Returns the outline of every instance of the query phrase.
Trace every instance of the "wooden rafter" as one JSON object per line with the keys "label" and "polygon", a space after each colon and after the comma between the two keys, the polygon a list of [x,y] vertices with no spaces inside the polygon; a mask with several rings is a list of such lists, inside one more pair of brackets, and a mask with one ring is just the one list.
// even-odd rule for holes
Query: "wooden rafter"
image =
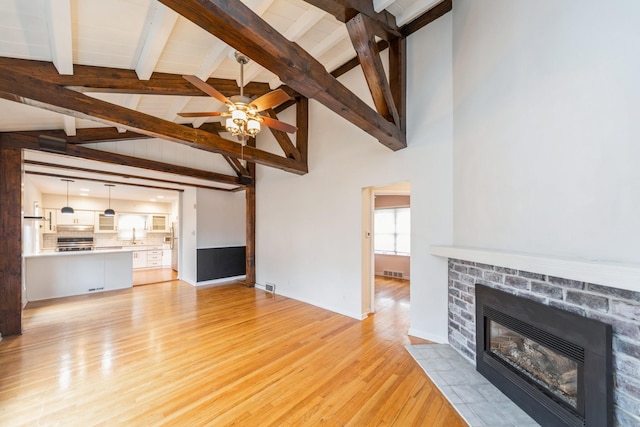
{"label": "wooden rafter", "polygon": [[[162,73],[153,73],[149,80],[139,80],[135,71],[114,68],[79,65],[74,65],[74,75],[62,75],[58,73],[52,63],[48,62],[0,57],[0,68],[14,71],[31,76],[46,82],[68,87],[80,92],[120,93],[127,94],[142,94],[192,96],[207,96],[206,94],[185,80],[181,75]],[[206,81],[226,96],[232,96],[238,94],[239,89],[235,80],[211,78]],[[244,93],[248,96],[259,96],[270,91],[269,84],[252,82],[244,86]]]}
{"label": "wooden rafter", "polygon": [[296,118],[298,129],[296,136],[296,147],[300,154],[300,159],[304,164],[308,164],[308,125],[309,121],[308,118],[309,114],[308,103],[308,98],[300,97],[296,105]]}
{"label": "wooden rafter", "polygon": [[[79,145],[67,144],[64,154],[68,156],[112,164],[133,167],[200,179],[215,182],[234,185],[242,185],[238,177],[172,164],[165,163],[126,155],[88,148]],[[27,149],[41,151],[40,142],[38,136],[32,133],[7,132],[5,133],[0,133],[0,145],[7,147],[14,148]]]}
{"label": "wooden rafter", "polygon": [[401,30],[403,37],[407,37],[416,31],[420,29],[444,15],[452,10],[452,0],[445,0],[433,7],[414,20],[402,27]]}
{"label": "wooden rafter", "polygon": [[389,83],[391,96],[400,121],[396,122],[401,129],[406,132],[406,110],[407,88],[407,61],[406,38],[396,38],[389,43]]}
{"label": "wooden rafter", "polygon": [[[287,133],[273,128],[269,128],[272,134],[288,158],[292,158],[300,161],[300,154],[298,150],[291,140]],[[269,109],[264,111],[267,115],[267,116],[277,120],[276,112],[272,109]]]}
{"label": "wooden rafter", "polygon": [[315,99],[325,106],[376,138],[384,145],[394,150],[406,148],[406,137],[400,128],[380,115],[329,74],[321,63],[295,43],[288,40],[269,25],[239,0],[159,0],[173,10],[231,46],[247,54],[250,58],[278,76],[280,80],[307,98]]}
{"label": "wooden rafter", "polygon": [[372,0],[306,0],[304,1],[315,6],[333,15],[340,22],[346,23],[359,14],[365,15],[377,23],[376,25],[382,32],[377,35],[386,40],[384,33],[394,33],[399,36],[399,30],[396,25],[395,17],[387,11],[375,12]]}
{"label": "wooden rafter", "polygon": [[[90,168],[86,168],[75,166],[30,160],[23,160],[24,165],[65,170],[71,170],[93,174],[96,174],[110,176],[115,176],[128,179],[134,179],[151,180],[148,176],[129,174],[120,172],[116,172],[104,170],[97,170]],[[236,188],[242,188],[241,186],[230,189],[207,185],[200,184],[179,182],[175,180],[162,179],[154,177],[152,181],[161,183],[186,185],[200,188],[223,191],[235,191]],[[144,185],[127,182],[104,181],[104,182],[119,183],[124,185],[139,186],[145,187]],[[95,180],[95,178],[85,177],[82,180]],[[36,173],[27,169],[26,169],[24,173]],[[180,189],[168,188],[167,189],[178,191],[184,191]]]}
{"label": "wooden rafter", "polygon": [[[396,106],[389,83],[386,76],[375,39],[375,36],[371,29],[371,19],[362,14],[358,14],[347,22],[347,28],[351,39],[358,56],[363,72],[377,110],[383,117],[399,126],[400,120]],[[404,56],[400,59],[406,60]]]}
{"label": "wooden rafter", "polygon": [[190,128],[87,96],[58,85],[46,82],[10,69],[2,69],[4,79],[0,79],[0,97],[17,102],[80,118],[88,119],[122,127],[129,130],[183,144],[194,148],[245,159],[261,164],[300,174],[307,173],[307,166],[295,160],[286,158],[252,147],[242,147],[238,144],[202,130]]}
{"label": "wooden rafter", "polygon": [[72,136],[66,135],[65,131],[57,129],[33,131],[17,131],[14,133],[37,137],[44,135],[48,137],[62,139],[71,144],[86,144],[104,142],[140,139],[151,138],[148,136],[140,133],[129,131],[121,133],[114,127],[99,127],[95,128],[81,128],[76,130],[76,135]]}

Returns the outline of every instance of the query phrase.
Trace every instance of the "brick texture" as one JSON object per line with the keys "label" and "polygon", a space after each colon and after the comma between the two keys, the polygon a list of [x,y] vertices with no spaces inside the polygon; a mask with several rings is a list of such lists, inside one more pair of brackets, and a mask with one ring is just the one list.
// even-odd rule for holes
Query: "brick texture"
{"label": "brick texture", "polygon": [[602,321],[611,324],[613,329],[614,387],[614,405],[615,425],[620,426],[640,426],[640,379],[640,297],[640,292],[593,284],[498,266],[486,265],[465,260],[449,259],[449,341],[452,347],[471,362],[475,364],[475,284],[481,284],[578,314],[585,317]]}

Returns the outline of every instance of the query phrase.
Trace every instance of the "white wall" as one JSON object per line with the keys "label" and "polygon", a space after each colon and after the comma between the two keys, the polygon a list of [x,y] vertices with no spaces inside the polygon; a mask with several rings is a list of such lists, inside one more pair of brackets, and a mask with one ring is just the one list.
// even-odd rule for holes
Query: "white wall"
{"label": "white wall", "polygon": [[620,0],[605,3],[581,0],[562,1],[458,0],[454,2],[453,40],[454,62],[454,229],[455,245],[609,261],[640,263],[640,169],[637,165],[640,153],[637,137],[640,132],[640,57],[637,53],[640,42],[640,1]]}
{"label": "white wall", "polygon": [[196,258],[197,238],[197,189],[193,187],[185,187],[185,191],[181,194],[180,201],[181,207],[179,217],[180,217],[179,238],[179,244],[178,269],[179,279],[195,286],[197,282]]}
{"label": "white wall", "polygon": [[[257,195],[257,283],[274,282],[278,293],[360,319],[363,310],[361,278],[362,270],[361,230],[362,188],[409,181],[411,186],[412,222],[411,312],[411,334],[446,342],[447,328],[446,300],[447,284],[446,261],[429,255],[429,245],[451,243],[452,193],[452,121],[451,16],[447,15],[411,36],[408,41],[408,107],[408,148],[394,153],[368,135],[316,102],[310,102],[309,174],[300,176],[258,166]],[[365,99],[370,99],[361,71],[358,67],[340,78],[345,85]]]}
{"label": "white wall", "polygon": [[197,209],[197,248],[209,248],[235,246],[246,246],[246,220],[245,205],[246,199],[244,191],[238,192],[226,192],[203,189],[197,189],[198,204]]}

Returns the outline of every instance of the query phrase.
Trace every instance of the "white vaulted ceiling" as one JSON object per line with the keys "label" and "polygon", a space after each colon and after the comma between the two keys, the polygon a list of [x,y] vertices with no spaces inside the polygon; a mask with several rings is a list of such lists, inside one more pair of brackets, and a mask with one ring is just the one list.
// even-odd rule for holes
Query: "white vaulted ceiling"
{"label": "white vaulted ceiling", "polygon": [[[235,50],[167,7],[153,0],[0,0],[0,57],[5,57],[53,62],[59,74],[72,74],[74,64],[135,70],[140,80],[148,79],[153,72],[195,75],[204,80],[208,78],[239,79],[239,67],[233,56]],[[333,16],[302,0],[241,0],[244,4],[290,41],[294,41],[320,62],[330,72],[356,56],[345,25]],[[163,144],[155,139],[89,144],[94,148],[174,163],[228,174],[232,172],[229,166],[220,156],[178,145]],[[88,95],[177,123],[192,123],[198,128],[205,120],[180,118],[177,113],[183,111],[219,110],[223,105],[210,97],[159,96],[153,95],[109,94],[96,92]],[[71,117],[0,98],[0,132],[63,129],[69,137],[78,129],[108,126],[102,123]],[[441,0],[375,0],[373,4],[376,11],[386,10],[395,16],[399,27],[411,21],[437,4]],[[278,77],[252,61],[245,69],[245,84],[250,81],[268,83],[274,88],[280,84]],[[73,164],[84,161],[68,159],[68,163]],[[56,157],[51,157],[51,163],[60,162]]]}

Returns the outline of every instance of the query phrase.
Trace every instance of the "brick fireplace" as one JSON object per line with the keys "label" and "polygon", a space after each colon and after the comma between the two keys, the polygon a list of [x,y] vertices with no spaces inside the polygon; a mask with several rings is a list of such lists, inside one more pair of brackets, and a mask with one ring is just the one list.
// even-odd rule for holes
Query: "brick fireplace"
{"label": "brick fireplace", "polygon": [[613,332],[612,346],[613,362],[613,411],[615,424],[622,426],[640,425],[640,292],[612,287],[529,271],[453,258],[448,259],[448,338],[452,347],[474,364],[476,359],[476,285],[482,285],[567,311],[589,319],[597,320],[611,325]]}

